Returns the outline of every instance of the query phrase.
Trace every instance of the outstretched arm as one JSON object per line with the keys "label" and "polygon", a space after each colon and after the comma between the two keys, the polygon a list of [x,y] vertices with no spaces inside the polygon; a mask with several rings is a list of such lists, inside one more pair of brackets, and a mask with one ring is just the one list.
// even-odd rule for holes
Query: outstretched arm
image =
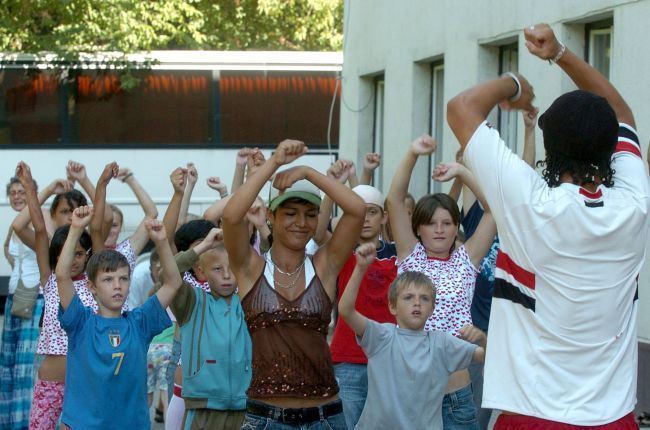
{"label": "outstretched arm", "polygon": [[176,251],[173,238],[177,228],[179,216],[181,208],[181,204],[184,191],[187,174],[187,169],[178,167],[170,174],[170,179],[173,186],[173,194],[162,221],[165,228],[166,236],[173,253]]}
{"label": "outstretched arm", "polygon": [[244,181],[247,162],[249,153],[254,150],[246,147],[241,149],[237,152],[236,159],[235,169],[231,186],[231,192],[233,193],[242,185]]}
{"label": "outstretched arm", "polygon": [[457,163],[441,163],[435,168],[432,176],[434,180],[444,182],[458,177],[470,190],[478,199],[484,210],[484,213],[475,232],[472,236],[465,244],[465,248],[474,266],[478,268],[482,260],[489,250],[494,240],[496,233],[496,224],[482,191],[473,174],[461,164]]}
{"label": "outstretched arm", "polygon": [[406,154],[395,172],[387,198],[388,213],[393,237],[396,244],[398,259],[403,260],[411,253],[417,244],[418,240],[411,227],[411,221],[405,201],[408,191],[409,184],[414,167],[419,156],[432,154],[436,150],[437,145],[434,139],[427,135],[423,135],[412,142],[408,149]]}
{"label": "outstretched arm", "polygon": [[147,219],[155,219],[158,215],[157,207],[149,195],[136,178],[131,170],[127,168],[120,168],[118,172],[117,178],[130,187],[137,199],[145,214],[143,219],[129,239],[130,242],[135,254],[138,256],[148,241],[148,235],[143,222]]}
{"label": "outstretched arm", "polygon": [[514,74],[515,78],[506,74],[496,79],[490,80],[468,89],[451,99],[447,105],[447,118],[449,125],[459,142],[463,150],[478,127],[487,117],[489,113],[497,104],[506,109],[533,110],[532,101],[534,97],[533,89],[526,79],[521,75]]}
{"label": "outstretched arm", "polygon": [[[49,262],[49,240],[43,215],[38,197],[36,191],[36,187],[33,180],[29,166],[25,162],[20,162],[17,167],[15,176],[18,178],[26,193],[26,199],[30,218],[34,228],[33,247],[37,257],[37,262],[39,269],[40,279],[41,285],[45,285],[51,273],[52,269]],[[21,235],[22,230],[17,229],[14,220],[14,230],[25,243],[25,239]]]}
{"label": "outstretched arm", "polygon": [[96,252],[104,249],[104,245],[105,239],[103,226],[104,222],[106,207],[106,189],[108,184],[112,178],[117,177],[119,167],[115,161],[106,165],[99,179],[95,191],[95,198],[93,201],[93,214],[90,223],[90,233],[93,245],[93,251]]}
{"label": "outstretched arm", "polygon": [[532,111],[522,111],[522,115],[525,127],[524,138],[524,146],[522,158],[531,168],[535,169],[535,154],[536,150],[535,145],[535,128],[537,121],[538,109],[536,108]]}
{"label": "outstretched arm", "polygon": [[558,41],[551,27],[547,24],[539,24],[524,30],[525,44],[530,53],[544,60],[548,60],[560,55],[557,64],[573,81],[581,89],[590,92],[605,98],[609,103],[616,114],[618,120],[635,128],[635,122],[631,109],[613,85],[598,71],[582,59],[574,54]]}
{"label": "outstretched arm", "polygon": [[150,238],[154,243],[160,257],[160,261],[162,273],[161,279],[162,283],[161,287],[156,293],[158,299],[162,307],[166,308],[171,304],[174,297],[182,284],[182,280],[175,261],[163,223],[154,219],[145,220],[145,226]]}
{"label": "outstretched arm", "polygon": [[69,180],[76,182],[82,187],[92,202],[95,198],[95,187],[90,180],[87,175],[86,169],[83,163],[70,160],[66,167],[66,172]]}
{"label": "outstretched arm", "polygon": [[[328,226],[330,222],[332,215],[334,203],[330,197],[326,194],[321,201],[316,232],[314,236],[314,240],[320,247],[330,239],[331,234],[328,230]],[[341,183],[345,183],[349,179],[351,162],[343,159],[340,159],[333,163],[327,171],[327,176],[336,179]]]}
{"label": "outstretched arm", "polygon": [[77,207],[73,212],[71,226],[57,263],[55,271],[61,307],[66,310],[74,297],[76,293],[71,275],[71,271],[75,255],[75,250],[81,236],[86,226],[91,223],[91,219],[93,215],[93,208],[86,206]]}
{"label": "outstretched arm", "polygon": [[6,237],[5,240],[3,248],[4,250],[4,255],[13,270],[14,264],[15,262],[13,257],[9,252],[9,248],[11,237],[13,233],[13,228],[10,226]]}
{"label": "outstretched arm", "polygon": [[363,164],[363,169],[361,177],[358,183],[362,184],[371,185],[372,183],[374,171],[380,166],[381,162],[381,155],[378,153],[368,153],[364,155]]}
{"label": "outstretched arm", "polygon": [[358,293],[361,282],[369,266],[376,259],[376,249],[372,243],[366,243],[359,246],[356,252],[356,265],[343,293],[338,305],[339,312],[350,328],[354,331],[357,336],[362,337],[365,332],[368,319],[356,310],[355,306]]}
{"label": "outstretched arm", "polygon": [[140,205],[144,212],[146,218],[157,218],[158,214],[157,208],[150,196],[137,179],[129,168],[120,168],[118,172],[117,178],[128,185],[136,197]]}
{"label": "outstretched arm", "polygon": [[209,187],[219,192],[221,198],[212,204],[204,211],[203,218],[212,221],[215,225],[219,225],[225,206],[230,197],[228,193],[227,186],[223,183],[219,177],[210,177],[205,181]]}
{"label": "outstretched arm", "polygon": [[[35,249],[35,232],[29,227],[30,221],[30,212],[28,207],[25,207],[16,217],[12,223],[11,227],[25,245],[32,249]],[[62,194],[72,190],[72,183],[69,181],[61,179],[56,179],[39,193],[38,192],[37,201],[40,207],[50,196],[56,194]],[[42,208],[41,210],[41,217],[42,215]]]}
{"label": "outstretched arm", "polygon": [[198,172],[194,164],[190,162],[186,165],[187,173],[187,179],[185,188],[181,203],[180,211],[176,229],[187,222],[187,214],[188,216],[190,202],[193,191],[194,188],[198,179]]}

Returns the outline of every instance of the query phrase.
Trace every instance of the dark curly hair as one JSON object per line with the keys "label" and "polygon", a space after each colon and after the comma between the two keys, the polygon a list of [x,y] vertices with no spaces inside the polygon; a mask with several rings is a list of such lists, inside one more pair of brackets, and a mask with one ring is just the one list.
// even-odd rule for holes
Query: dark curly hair
{"label": "dark curly hair", "polygon": [[600,178],[600,183],[607,187],[612,187],[614,183],[613,178],[615,171],[611,167],[611,160],[608,158],[595,163],[572,159],[555,152],[547,152],[545,160],[541,160],[536,163],[537,167],[543,168],[542,176],[551,187],[557,187],[562,183],[561,176],[565,173],[570,174],[574,184],[578,185],[594,183],[596,178]]}

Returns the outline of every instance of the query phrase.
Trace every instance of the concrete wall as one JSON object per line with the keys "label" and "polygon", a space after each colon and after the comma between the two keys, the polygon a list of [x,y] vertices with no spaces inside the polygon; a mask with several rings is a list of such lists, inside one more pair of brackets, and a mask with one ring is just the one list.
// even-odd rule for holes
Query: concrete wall
{"label": "concrete wall", "polygon": [[[559,37],[574,53],[585,53],[585,24],[606,19],[613,19],[612,61],[610,78],[633,109],[645,156],[650,136],[650,37],[647,30],[650,19],[650,0],[604,0],[572,1],[550,0],[539,2],[512,0],[473,1],[467,0],[412,0],[407,3],[388,0],[345,0],[345,33],[340,157],[358,160],[372,148],[374,116],[374,78],[382,75],[385,81],[383,166],[378,186],[386,193],[398,164],[411,140],[429,130],[431,61],[444,60],[444,102],[466,88],[498,75],[498,46],[514,42],[518,44],[519,71],[533,84],[537,98],[535,103],[543,112],[559,94],[575,88],[572,82],[555,66],[551,66],[528,53],[525,47],[522,29],[535,23],[548,22]],[[638,323],[640,342],[650,343],[650,266],[646,265],[640,276],[640,307]],[[427,192],[430,173],[425,159],[420,161],[411,182],[410,190],[417,198]],[[438,160],[451,161],[459,147],[446,123],[436,156]],[[523,122],[519,119],[517,138],[520,152],[523,144]],[[537,159],[543,158],[541,132],[537,129]],[[650,360],[649,348],[641,348],[646,360]],[[645,407],[650,409],[650,396],[645,395]],[[646,378],[639,381],[640,387],[649,384]]]}

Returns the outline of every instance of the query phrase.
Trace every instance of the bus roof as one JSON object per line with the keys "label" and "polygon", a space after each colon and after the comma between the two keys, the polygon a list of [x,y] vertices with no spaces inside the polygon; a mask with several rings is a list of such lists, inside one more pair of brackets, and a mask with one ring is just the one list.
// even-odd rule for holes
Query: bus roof
{"label": "bus roof", "polygon": [[[341,71],[343,60],[343,52],[283,51],[213,51],[167,50],[133,54],[127,56],[128,60],[148,66],[155,70],[250,70],[323,71]],[[0,53],[0,68],[28,68],[51,69],[61,66],[85,69],[98,69],[111,68],[111,60],[121,60],[122,56],[118,53],[110,53],[91,55],[80,55],[79,61],[72,62],[62,60],[56,54],[46,53],[39,55],[32,54]]]}

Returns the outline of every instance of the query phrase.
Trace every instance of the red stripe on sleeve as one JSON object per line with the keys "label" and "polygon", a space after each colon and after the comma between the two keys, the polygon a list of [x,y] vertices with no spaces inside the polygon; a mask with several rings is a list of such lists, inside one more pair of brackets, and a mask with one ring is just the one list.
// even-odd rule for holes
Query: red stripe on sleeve
{"label": "red stripe on sleeve", "polygon": [[595,193],[587,190],[581,187],[579,190],[579,193],[584,196],[590,199],[598,199],[602,197],[602,190],[598,189]]}
{"label": "red stripe on sleeve", "polygon": [[530,289],[535,290],[535,274],[523,268],[517,264],[506,254],[499,250],[496,263],[496,267],[501,269],[513,276],[515,280]]}
{"label": "red stripe on sleeve", "polygon": [[614,153],[623,152],[629,152],[641,158],[642,158],[642,156],[639,148],[635,145],[631,143],[622,141],[619,141],[616,146],[615,149]]}

